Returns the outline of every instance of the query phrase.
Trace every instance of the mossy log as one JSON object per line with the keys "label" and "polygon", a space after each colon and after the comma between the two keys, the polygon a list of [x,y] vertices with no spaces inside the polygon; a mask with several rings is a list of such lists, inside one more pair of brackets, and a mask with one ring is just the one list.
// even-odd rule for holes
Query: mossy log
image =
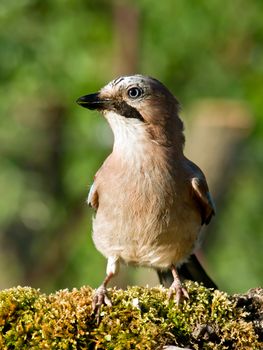
{"label": "mossy log", "polygon": [[263,349],[262,336],[263,331],[262,327],[263,289],[251,289],[247,294],[230,296],[223,292],[216,290],[211,290],[192,282],[187,282],[186,285],[190,298],[178,306],[167,298],[167,290],[161,287],[153,288],[131,287],[124,291],[113,289],[108,290],[113,304],[111,308],[107,306],[103,307],[101,311],[99,325],[92,313],[91,305],[93,290],[89,287],[83,287],[79,290],[62,290],[50,295],[43,294],[38,290],[28,287],[19,287],[0,291],[0,349],[73,349],[162,349],[166,345],[172,345],[194,349]]}

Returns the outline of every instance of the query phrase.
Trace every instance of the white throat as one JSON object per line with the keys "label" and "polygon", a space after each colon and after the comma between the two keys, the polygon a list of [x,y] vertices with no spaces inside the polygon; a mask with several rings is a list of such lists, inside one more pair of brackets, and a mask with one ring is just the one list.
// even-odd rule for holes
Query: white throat
{"label": "white throat", "polygon": [[126,118],[112,111],[108,111],[105,116],[109,123],[113,132],[114,136],[114,142],[113,151],[121,153],[127,158],[132,157],[132,155],[141,154],[146,146],[150,141],[149,136],[142,122],[134,118]]}

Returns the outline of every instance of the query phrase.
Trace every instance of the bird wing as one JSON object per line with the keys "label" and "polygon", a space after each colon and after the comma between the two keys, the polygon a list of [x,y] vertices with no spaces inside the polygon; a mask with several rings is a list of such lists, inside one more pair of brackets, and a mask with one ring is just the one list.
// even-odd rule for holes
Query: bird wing
{"label": "bird wing", "polygon": [[191,179],[191,183],[193,191],[193,195],[200,209],[201,217],[201,224],[208,224],[210,221],[213,215],[215,215],[215,206],[213,200],[209,191],[207,183],[203,174],[201,172],[200,176],[196,176]]}
{"label": "bird wing", "polygon": [[87,200],[88,205],[94,209],[95,210],[97,210],[99,205],[99,198],[98,193],[97,191],[95,181],[91,186],[89,192]]}

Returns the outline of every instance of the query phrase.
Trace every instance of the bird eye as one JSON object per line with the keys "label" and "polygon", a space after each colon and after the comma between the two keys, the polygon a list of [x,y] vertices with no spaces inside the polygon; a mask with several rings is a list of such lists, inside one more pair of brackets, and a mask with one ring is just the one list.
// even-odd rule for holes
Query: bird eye
{"label": "bird eye", "polygon": [[141,96],[143,92],[141,88],[135,87],[131,88],[128,91],[128,96],[133,99],[135,99]]}

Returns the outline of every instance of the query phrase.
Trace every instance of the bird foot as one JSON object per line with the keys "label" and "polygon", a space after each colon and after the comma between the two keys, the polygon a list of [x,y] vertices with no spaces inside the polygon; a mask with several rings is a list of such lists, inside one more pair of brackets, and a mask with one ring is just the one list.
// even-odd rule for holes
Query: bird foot
{"label": "bird foot", "polygon": [[179,305],[183,300],[188,299],[189,299],[189,295],[186,289],[180,284],[174,281],[170,287],[169,289],[168,296],[169,300],[173,299],[175,294],[175,296],[176,304]]}
{"label": "bird foot", "polygon": [[102,304],[103,305],[112,306],[112,303],[109,297],[107,292],[107,288],[103,285],[102,285],[98,288],[97,288],[93,297],[92,304],[92,309],[94,314],[95,314],[97,322],[99,322],[100,312]]}

